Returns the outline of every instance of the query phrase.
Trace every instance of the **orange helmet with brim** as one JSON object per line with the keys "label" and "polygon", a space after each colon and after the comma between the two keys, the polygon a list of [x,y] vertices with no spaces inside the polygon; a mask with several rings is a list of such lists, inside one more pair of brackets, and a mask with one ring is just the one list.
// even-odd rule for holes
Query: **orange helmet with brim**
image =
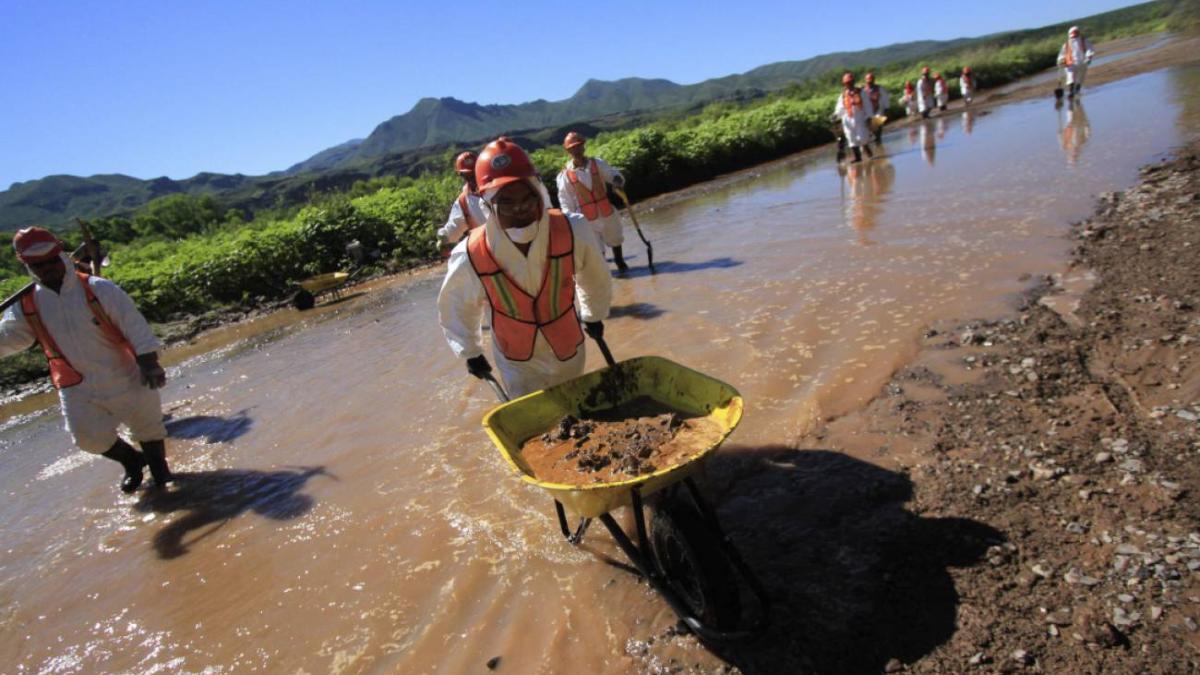
{"label": "orange helmet with brim", "polygon": [[57,257],[63,250],[62,243],[54,234],[43,228],[35,226],[18,230],[13,239],[13,246],[17,257],[22,263],[31,264],[45,261]]}
{"label": "orange helmet with brim", "polygon": [[527,153],[517,144],[506,137],[501,137],[487,145],[479,155],[475,163],[475,173],[478,191],[482,194],[498,189],[510,183],[536,176],[536,171]]}

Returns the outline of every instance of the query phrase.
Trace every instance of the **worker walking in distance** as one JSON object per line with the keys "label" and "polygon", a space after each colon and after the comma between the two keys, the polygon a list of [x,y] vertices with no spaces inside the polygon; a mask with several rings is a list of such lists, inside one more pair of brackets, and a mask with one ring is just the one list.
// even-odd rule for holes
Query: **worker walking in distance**
{"label": "worker walking in distance", "polygon": [[[156,354],[162,345],[128,295],[111,281],[78,271],[55,235],[43,228],[33,227],[19,230],[12,241],[17,256],[36,280],[36,284],[0,317],[0,357],[18,353],[37,341],[48,359],[51,381],[58,391],[66,427],[79,449],[119,462],[126,472],[119,486],[126,494],[137,489],[143,480],[143,468],[148,466],[157,485],[162,486],[174,479],[165,458],[166,429],[163,423],[159,390],[167,379]],[[122,423],[142,449],[140,453],[117,434]]]}
{"label": "worker walking in distance", "polygon": [[915,87],[911,81],[905,81],[904,88],[904,93],[901,101],[905,108],[906,116],[910,117],[914,116],[918,113],[917,102],[917,97]]}
{"label": "worker walking in distance", "polygon": [[973,95],[976,89],[974,76],[970,66],[964,66],[960,75],[959,81],[961,94],[965,104],[970,105],[973,100]]}
{"label": "worker walking in distance", "polygon": [[[865,82],[863,90],[864,95],[869,99],[872,111],[872,115],[886,115],[886,111],[890,103],[890,99],[887,90],[883,87],[875,83],[875,78],[873,72],[867,72],[864,78]],[[882,133],[883,125],[881,124],[875,129],[874,138],[876,143],[881,145],[882,139]]]}
{"label": "worker walking in distance", "polygon": [[585,364],[584,326],[588,336],[603,337],[603,323],[610,308],[612,280],[590,222],[582,216],[551,209],[549,197],[526,153],[515,143],[503,137],[486,146],[476,162],[476,175],[481,196],[489,206],[484,226],[474,230],[453,249],[438,300],[439,323],[454,354],[465,361],[469,374],[485,378],[492,370],[483,350],[481,325],[485,315],[491,319],[492,353],[509,396],[517,397],[581,375]]}
{"label": "worker walking in distance", "polygon": [[917,96],[917,103],[918,111],[923,118],[928,118],[935,105],[935,97],[934,82],[930,75],[930,70],[927,66],[922,68],[921,75],[916,84]]}
{"label": "worker walking in distance", "polygon": [[1064,71],[1068,98],[1073,98],[1080,93],[1088,67],[1094,57],[1094,51],[1091,44],[1081,33],[1076,25],[1069,29],[1068,38],[1061,48],[1057,60],[1058,65],[1062,67]]}
{"label": "worker walking in distance", "polygon": [[852,73],[847,72],[842,77],[843,91],[836,102],[834,114],[841,119],[843,134],[854,156],[854,162],[862,162],[862,153],[864,149],[869,157],[873,155],[870,145],[871,136],[869,128],[869,120],[874,113],[869,97],[863,95],[863,91],[855,86],[855,79]]}
{"label": "worker walking in distance", "polygon": [[936,102],[940,111],[946,111],[949,99],[949,90],[946,82],[940,73],[934,73],[934,85]]}
{"label": "worker walking in distance", "polygon": [[470,230],[482,225],[485,219],[477,189],[474,168],[477,155],[469,150],[459,154],[455,160],[455,170],[464,182],[463,189],[452,205],[447,222],[437,232],[439,248],[443,249],[458,242]]}
{"label": "worker walking in distance", "polygon": [[610,166],[603,159],[586,156],[586,138],[573,131],[568,133],[563,142],[563,146],[571,157],[556,179],[559,202],[564,212],[582,215],[592,225],[601,241],[612,249],[613,262],[621,274],[629,269],[623,257],[623,229],[621,219],[608,197],[607,184],[623,189],[624,179],[620,172]]}

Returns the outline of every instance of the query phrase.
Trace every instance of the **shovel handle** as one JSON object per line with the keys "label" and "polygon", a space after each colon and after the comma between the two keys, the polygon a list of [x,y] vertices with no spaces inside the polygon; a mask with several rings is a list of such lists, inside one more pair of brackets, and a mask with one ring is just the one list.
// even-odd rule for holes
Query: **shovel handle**
{"label": "shovel handle", "polygon": [[32,290],[35,286],[37,282],[31,282],[0,303],[0,314],[9,307],[18,302],[24,294]]}
{"label": "shovel handle", "polygon": [[478,377],[488,382],[500,401],[503,403],[511,400],[509,396],[502,386],[491,373],[487,373],[484,375]]}
{"label": "shovel handle", "polygon": [[603,336],[597,337],[593,336],[593,338],[597,344],[608,366],[615,366],[616,362]]}

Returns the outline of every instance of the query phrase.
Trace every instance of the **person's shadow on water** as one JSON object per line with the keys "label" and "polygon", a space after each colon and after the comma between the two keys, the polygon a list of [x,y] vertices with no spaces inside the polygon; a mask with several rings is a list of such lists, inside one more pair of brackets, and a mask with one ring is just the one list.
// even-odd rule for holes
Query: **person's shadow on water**
{"label": "person's shadow on water", "polygon": [[[232,519],[248,512],[253,512],[273,520],[286,520],[298,517],[310,510],[314,502],[313,497],[299,493],[310,478],[317,475],[333,477],[322,467],[301,467],[294,470],[262,471],[233,469],[193,472],[175,472],[175,482],[167,489],[145,490],[134,508],[137,512],[164,514],[186,511],[187,513],[170,522],[155,534],[153,544],[160,558],[169,559],[181,556],[201,540],[215,532]],[[189,533],[208,528],[189,539]]]}
{"label": "person's shadow on water", "polygon": [[880,673],[891,658],[910,664],[948,640],[954,632],[959,597],[947,568],[977,564],[990,546],[1006,540],[1000,532],[986,524],[962,518],[923,518],[904,508],[914,493],[909,477],[833,451],[781,447],[727,448],[710,459],[705,487],[718,511],[720,522],[766,588],[771,604],[771,624],[762,636],[746,643],[712,647],[717,654],[746,673]]}
{"label": "person's shadow on water", "polygon": [[195,439],[204,438],[207,444],[232,441],[249,432],[253,425],[253,419],[248,416],[248,408],[227,417],[204,415],[196,415],[175,419],[167,414],[165,425],[169,438],[184,439]]}

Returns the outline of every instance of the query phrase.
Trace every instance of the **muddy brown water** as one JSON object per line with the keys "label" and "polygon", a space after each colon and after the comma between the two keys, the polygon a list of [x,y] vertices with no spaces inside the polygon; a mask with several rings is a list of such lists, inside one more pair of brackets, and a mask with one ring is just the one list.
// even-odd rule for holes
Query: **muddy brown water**
{"label": "muddy brown water", "polygon": [[[433,305],[439,282],[436,271],[377,289],[307,316],[280,314],[276,325],[172,366],[163,401],[171,416],[170,456],[186,480],[166,497],[118,494],[116,465],[73,451],[55,409],[11,418],[0,435],[0,662],[5,672],[485,672],[488,660],[500,656],[498,672],[625,672],[654,669],[636,645],[671,621],[669,610],[643,584],[560,540],[549,498],[514,477],[478,425],[493,399],[451,355],[436,324]],[[1095,193],[1131,185],[1139,166],[1167,152],[1200,122],[1200,77],[1195,67],[1154,72],[1091,89],[1073,113],[1038,99],[969,113],[958,110],[885,136],[886,157],[839,172],[828,148],[713,186],[706,194],[639,214],[655,246],[657,276],[644,274],[644,252],[630,232],[632,277],[618,281],[607,335],[617,357],[660,354],[734,384],[746,399],[746,416],[722,453],[789,444],[816,425],[864,404],[914,352],[924,328],[938,318],[999,317],[1038,275],[1061,271],[1069,248],[1065,225],[1090,213]],[[595,550],[613,552],[599,531],[588,538]],[[678,657],[712,661],[698,645]],[[588,367],[602,363],[593,349]]]}

